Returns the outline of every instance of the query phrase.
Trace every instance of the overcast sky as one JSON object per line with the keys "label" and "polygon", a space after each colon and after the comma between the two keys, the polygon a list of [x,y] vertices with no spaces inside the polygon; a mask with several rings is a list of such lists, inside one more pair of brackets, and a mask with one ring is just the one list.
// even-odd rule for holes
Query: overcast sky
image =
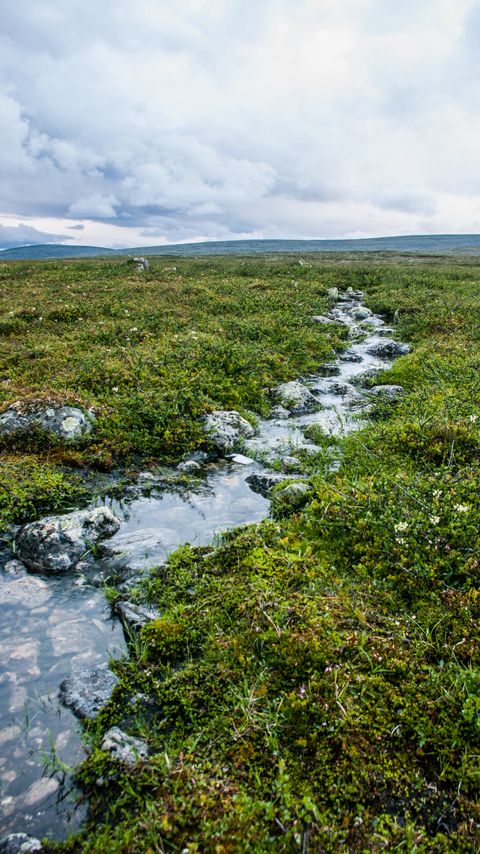
{"label": "overcast sky", "polygon": [[51,241],[122,246],[195,240],[255,237],[329,238],[415,233],[480,232],[480,0],[123,0],[0,0],[0,246]]}

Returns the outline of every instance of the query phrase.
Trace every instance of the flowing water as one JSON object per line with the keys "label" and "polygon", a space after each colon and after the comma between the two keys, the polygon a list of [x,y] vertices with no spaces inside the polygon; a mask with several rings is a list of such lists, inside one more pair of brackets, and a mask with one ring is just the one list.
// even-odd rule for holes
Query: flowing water
{"label": "flowing water", "polygon": [[[52,756],[73,767],[83,755],[79,724],[71,712],[60,705],[57,696],[59,683],[74,670],[84,668],[126,653],[120,624],[113,619],[102,592],[79,574],[58,577],[31,575],[20,567],[10,566],[0,574],[0,833],[19,832],[63,838],[81,822],[85,808],[76,806],[68,775],[64,786],[52,772]],[[358,414],[365,404],[365,394],[349,383],[370,370],[385,368],[389,363],[366,352],[389,332],[380,317],[368,316],[368,326],[357,317],[360,303],[353,298],[338,303],[329,316],[349,327],[352,342],[348,352],[304,381],[322,404],[321,411],[282,420],[261,420],[255,437],[245,443],[244,454],[203,466],[199,477],[189,487],[165,486],[165,480],[151,472],[140,475],[137,486],[109,504],[122,521],[122,528],[107,544],[134,569],[143,569],[160,564],[180,544],[207,545],[220,531],[262,521],[269,513],[269,500],[248,486],[247,477],[253,473],[265,473],[269,462],[304,449],[307,453],[317,450],[302,432],[308,424],[318,424],[331,433],[338,434],[361,426]]]}

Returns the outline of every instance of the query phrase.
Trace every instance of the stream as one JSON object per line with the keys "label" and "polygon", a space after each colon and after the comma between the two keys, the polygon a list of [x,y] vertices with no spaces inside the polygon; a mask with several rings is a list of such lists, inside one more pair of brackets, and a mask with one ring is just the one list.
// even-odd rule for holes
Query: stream
{"label": "stream", "polygon": [[[15,555],[1,555],[0,579],[0,835],[17,832],[62,839],[79,826],[84,818],[86,806],[76,804],[78,797],[66,772],[64,783],[53,770],[53,754],[66,766],[76,766],[84,756],[80,722],[58,700],[58,685],[71,673],[127,653],[119,620],[113,619],[102,589],[78,572],[59,576],[32,575],[11,560]],[[317,373],[301,380],[317,397],[323,408],[316,412],[284,418],[260,420],[254,438],[244,441],[241,453],[226,459],[205,463],[188,485],[165,485],[165,478],[150,472],[141,473],[134,488],[126,489],[121,499],[112,498],[105,501],[122,522],[119,532],[106,545],[134,570],[144,571],[163,562],[180,544],[207,545],[221,532],[245,524],[258,523],[269,515],[270,502],[266,496],[252,487],[246,478],[271,472],[272,462],[303,452],[312,453],[319,449],[304,437],[304,428],[311,424],[320,425],[326,432],[337,435],[362,426],[361,414],[369,403],[365,391],[351,383],[368,372],[389,367],[392,358],[368,352],[389,339],[393,331],[361,305],[361,294],[340,297],[327,318],[348,326],[351,343],[348,350]],[[99,571],[105,564],[99,558]]]}

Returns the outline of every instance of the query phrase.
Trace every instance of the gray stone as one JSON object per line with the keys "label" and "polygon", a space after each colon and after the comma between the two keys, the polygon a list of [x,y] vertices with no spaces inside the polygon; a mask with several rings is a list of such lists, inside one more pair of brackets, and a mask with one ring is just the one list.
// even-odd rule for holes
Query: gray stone
{"label": "gray stone", "polygon": [[26,568],[22,562],[16,559],[12,559],[7,562],[4,567],[4,570],[6,574],[17,577],[26,574]]}
{"label": "gray stone", "polygon": [[110,754],[113,759],[126,766],[131,767],[144,760],[148,757],[148,749],[144,740],[130,736],[118,727],[112,727],[105,735],[102,742],[101,749]]}
{"label": "gray stone", "polygon": [[362,321],[372,317],[372,311],[367,308],[363,306],[359,306],[361,307],[355,308],[352,312],[352,317],[358,321]]}
{"label": "gray stone", "polygon": [[0,840],[0,854],[29,854],[29,852],[42,852],[42,847],[40,842],[38,839],[23,833],[14,833],[5,837]]}
{"label": "gray stone", "polygon": [[228,459],[232,462],[238,465],[248,466],[254,464],[255,460],[252,458],[239,453],[228,455]]}
{"label": "gray stone", "polygon": [[0,435],[11,435],[27,433],[30,429],[38,429],[54,435],[65,441],[73,441],[87,435],[92,431],[95,419],[91,412],[85,412],[77,407],[63,406],[56,404],[49,405],[42,401],[34,401],[27,404],[20,402],[14,403],[0,415]]}
{"label": "gray stone", "polygon": [[331,318],[321,315],[317,315],[319,316],[312,316],[312,321],[322,325],[330,325],[335,324],[336,321]]}
{"label": "gray stone", "polygon": [[292,473],[296,472],[300,472],[304,469],[301,463],[295,456],[286,456],[280,459],[283,472],[288,472]]}
{"label": "gray stone", "polygon": [[90,548],[101,540],[112,536],[120,527],[120,522],[108,506],[101,506],[92,510],[76,511],[65,515],[48,517],[23,526],[16,536],[16,549],[20,558],[30,570],[48,573],[61,573],[72,570]]}
{"label": "gray stone", "polygon": [[362,356],[359,354],[351,350],[348,350],[341,354],[339,359],[343,362],[354,363],[360,363],[362,360]]}
{"label": "gray stone", "polygon": [[109,701],[115,688],[119,682],[118,677],[105,665],[94,668],[90,668],[76,672],[62,682],[60,686],[59,694],[61,702],[72,710],[79,719],[94,720]]}
{"label": "gray stone", "polygon": [[305,385],[298,381],[294,381],[280,384],[274,391],[275,398],[280,404],[293,414],[298,414],[311,412],[320,409],[321,406],[315,397]]}
{"label": "gray stone", "polygon": [[318,368],[317,374],[324,377],[333,376],[337,376],[341,373],[341,369],[337,364],[333,363],[325,363]]}
{"label": "gray stone", "polygon": [[136,271],[141,272],[148,270],[150,266],[149,262],[146,258],[142,257],[135,257],[131,260],[133,264],[134,262]]}
{"label": "gray stone", "polygon": [[166,544],[172,541],[172,530],[168,528],[162,528],[158,525],[150,528],[142,528],[132,531],[127,530],[116,534],[107,542],[101,544],[99,548],[100,555],[113,562],[113,566],[124,575],[128,572],[135,572],[152,568],[158,566],[165,558]]}
{"label": "gray stone", "polygon": [[284,407],[280,405],[275,405],[277,406],[273,406],[270,412],[270,419],[287,420],[290,416],[290,412]]}
{"label": "gray stone", "polygon": [[339,291],[337,287],[332,287],[327,290],[327,296],[331,299],[337,300],[339,297]]}
{"label": "gray stone", "polygon": [[369,394],[374,395],[378,397],[386,399],[393,400],[399,397],[404,391],[403,387],[400,385],[386,384],[384,385],[377,385],[373,387],[369,390]]}
{"label": "gray stone", "polygon": [[233,451],[236,445],[244,438],[251,438],[255,432],[251,424],[235,410],[216,410],[204,416],[203,423],[203,430],[208,439],[213,442],[220,453],[227,453]]}
{"label": "gray stone", "polygon": [[252,490],[265,496],[269,495],[275,487],[285,479],[285,475],[274,472],[266,472],[264,473],[255,473],[247,477],[246,480]]}
{"label": "gray stone", "polygon": [[146,625],[154,620],[159,618],[160,612],[155,608],[143,604],[140,605],[127,601],[116,603],[115,612],[119,617],[122,624],[127,633],[137,632]]}
{"label": "gray stone", "polygon": [[189,459],[178,464],[177,469],[183,473],[191,474],[195,473],[199,471],[201,467],[199,463],[194,460]]}
{"label": "gray stone", "polygon": [[371,346],[367,350],[368,354],[381,358],[393,358],[407,354],[410,350],[409,345],[395,341],[391,339],[385,339],[385,340]]}

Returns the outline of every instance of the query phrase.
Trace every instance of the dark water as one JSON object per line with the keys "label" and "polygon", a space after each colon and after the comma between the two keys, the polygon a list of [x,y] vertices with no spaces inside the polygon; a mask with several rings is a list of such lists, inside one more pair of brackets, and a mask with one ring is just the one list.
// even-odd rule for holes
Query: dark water
{"label": "dark water", "polygon": [[[74,796],[66,797],[48,762],[53,748],[62,762],[74,767],[83,755],[78,723],[70,712],[62,708],[57,701],[58,684],[73,671],[124,654],[123,637],[118,623],[112,620],[102,592],[91,586],[79,573],[64,577],[43,577],[25,572],[15,576],[0,572],[0,832],[24,832],[39,836],[48,834],[61,839],[82,820],[82,809],[74,811]],[[265,420],[260,423],[255,437],[245,443],[244,455],[204,466],[200,477],[188,488],[160,488],[151,472],[140,475],[136,489],[109,503],[122,521],[121,529],[107,544],[132,567],[142,569],[157,565],[180,544],[205,545],[226,529],[262,521],[269,513],[269,500],[251,489],[246,479],[252,472],[266,472],[274,460],[306,450],[316,451],[302,431],[309,424],[319,424],[328,432],[339,434],[359,427],[358,414],[366,400],[360,390],[348,386],[353,378],[373,368],[387,367],[387,362],[367,354],[367,348],[380,341],[387,330],[379,317],[370,317],[367,329],[353,319],[359,302],[338,303],[331,316],[350,327],[352,361],[337,360],[333,369],[337,376],[312,375],[305,381],[324,406],[319,412],[282,420]],[[337,382],[347,386],[345,391],[336,387]]]}

